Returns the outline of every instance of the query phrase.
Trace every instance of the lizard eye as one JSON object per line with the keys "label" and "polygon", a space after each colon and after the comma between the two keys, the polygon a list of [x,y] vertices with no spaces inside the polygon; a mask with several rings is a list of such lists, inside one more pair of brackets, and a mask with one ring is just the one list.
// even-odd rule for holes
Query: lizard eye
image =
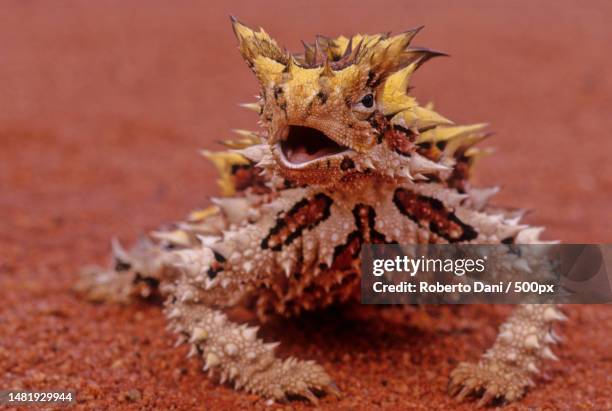
{"label": "lizard eye", "polygon": [[373,94],[369,93],[371,94],[368,94],[362,98],[361,103],[364,107],[369,108],[370,108],[373,106],[374,102]]}
{"label": "lizard eye", "polygon": [[356,103],[353,105],[353,109],[357,111],[366,112],[372,112],[375,108],[375,99],[373,93],[367,93]]}

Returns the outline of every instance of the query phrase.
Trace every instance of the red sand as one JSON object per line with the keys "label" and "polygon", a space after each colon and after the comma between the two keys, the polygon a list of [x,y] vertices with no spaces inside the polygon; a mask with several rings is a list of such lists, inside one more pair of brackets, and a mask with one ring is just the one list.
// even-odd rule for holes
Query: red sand
{"label": "red sand", "polygon": [[[440,112],[459,122],[489,121],[497,136],[486,143],[498,151],[478,167],[476,179],[481,184],[501,184],[504,188],[496,202],[534,209],[527,221],[547,227],[546,236],[568,242],[611,242],[611,179],[612,79],[609,75],[612,5],[604,1],[476,2],[367,2],[250,3],[166,2],[41,2],[4,1],[0,6],[0,300],[0,388],[77,389],[80,409],[229,409],[264,408],[264,400],[207,381],[196,359],[184,360],[187,347],[174,349],[158,307],[143,304],[127,307],[90,305],[74,297],[69,290],[81,265],[106,260],[112,235],[130,241],[161,222],[180,218],[215,192],[212,167],[195,153],[229,134],[229,128],[254,128],[255,116],[236,107],[257,92],[255,81],[237,53],[227,14],[233,13],[246,23],[263,26],[292,50],[314,35],[399,30],[423,24],[427,26],[414,43],[447,51],[454,57],[430,62],[415,78],[416,93],[421,101],[435,100]],[[320,406],[326,409],[472,409],[472,403],[457,404],[445,394],[448,373],[459,360],[475,360],[492,341],[508,307],[437,307],[408,316],[400,308],[341,319],[334,312],[265,328],[266,338],[282,340],[280,354],[315,359],[325,366],[345,394],[344,399],[322,398]],[[545,365],[546,378],[519,403],[505,409],[612,409],[612,308],[601,306],[571,306],[566,309],[571,321],[560,328],[568,342],[556,350],[562,361]],[[297,401],[275,407],[309,409],[306,403]]]}

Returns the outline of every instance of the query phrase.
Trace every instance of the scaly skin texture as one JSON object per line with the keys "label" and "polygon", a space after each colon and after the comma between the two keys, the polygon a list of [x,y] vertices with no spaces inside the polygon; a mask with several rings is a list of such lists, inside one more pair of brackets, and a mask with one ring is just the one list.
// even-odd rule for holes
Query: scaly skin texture
{"label": "scaly skin texture", "polygon": [[[170,330],[179,335],[178,343],[191,344],[190,354],[202,357],[209,376],[277,401],[296,395],[317,402],[314,392],[339,392],[324,368],[310,361],[276,358],[275,343],[265,343],[257,337],[257,328],[235,323],[225,312],[232,307],[248,303],[262,322],[273,315],[292,316],[334,304],[359,301],[360,270],[359,251],[364,243],[445,243],[514,244],[539,243],[540,229],[519,224],[521,213],[491,208],[486,202],[498,189],[473,188],[467,179],[474,162],[485,153],[473,146],[486,137],[483,124],[459,126],[407,95],[411,75],[427,60],[443,53],[408,46],[418,29],[395,35],[359,35],[330,39],[320,37],[300,55],[290,55],[262,30],[254,31],[232,19],[241,54],[261,83],[260,100],[243,106],[258,112],[263,132],[239,131],[240,139],[225,142],[229,150],[203,153],[219,168],[222,197],[213,199],[214,206],[196,211],[170,229],[155,232],[129,252],[114,242],[114,266],[107,270],[96,268],[85,269],[76,288],[93,300],[125,302],[155,294],[163,295]],[[551,329],[553,322],[565,318],[555,305],[520,305],[501,327],[497,340],[477,364],[460,364],[450,377],[449,392],[462,398],[471,395],[481,396],[481,405],[496,399],[517,400],[531,384],[543,359],[556,359],[549,346],[560,340]]]}

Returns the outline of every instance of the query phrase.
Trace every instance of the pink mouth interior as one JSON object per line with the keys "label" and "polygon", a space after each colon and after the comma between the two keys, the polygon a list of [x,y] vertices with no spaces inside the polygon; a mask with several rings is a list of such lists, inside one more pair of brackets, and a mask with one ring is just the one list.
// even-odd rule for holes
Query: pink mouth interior
{"label": "pink mouth interior", "polygon": [[296,164],[302,164],[320,158],[339,153],[347,149],[329,138],[322,132],[313,128],[301,126],[290,126],[287,138],[281,142],[281,148],[286,159],[290,162]]}

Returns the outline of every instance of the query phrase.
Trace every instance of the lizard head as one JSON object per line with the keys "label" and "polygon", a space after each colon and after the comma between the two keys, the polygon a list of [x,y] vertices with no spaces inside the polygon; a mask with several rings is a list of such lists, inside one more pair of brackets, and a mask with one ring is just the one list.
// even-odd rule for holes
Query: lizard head
{"label": "lizard head", "polygon": [[407,95],[410,76],[424,61],[443,54],[422,48],[413,48],[408,45],[419,29],[411,30],[392,36],[388,34],[344,36],[333,39],[318,37],[313,45],[305,44],[304,54],[291,54],[283,49],[262,29],[256,32],[232,18],[233,29],[238,39],[240,52],[259,81],[261,88],[260,99],[257,106],[262,124],[267,132],[267,143],[274,159],[274,166],[284,177],[297,183],[327,186],[337,185],[361,176],[402,174],[410,176],[411,170],[400,163],[396,156],[410,157],[416,149],[415,140],[420,131],[451,122],[432,111],[418,105],[414,98]]}

